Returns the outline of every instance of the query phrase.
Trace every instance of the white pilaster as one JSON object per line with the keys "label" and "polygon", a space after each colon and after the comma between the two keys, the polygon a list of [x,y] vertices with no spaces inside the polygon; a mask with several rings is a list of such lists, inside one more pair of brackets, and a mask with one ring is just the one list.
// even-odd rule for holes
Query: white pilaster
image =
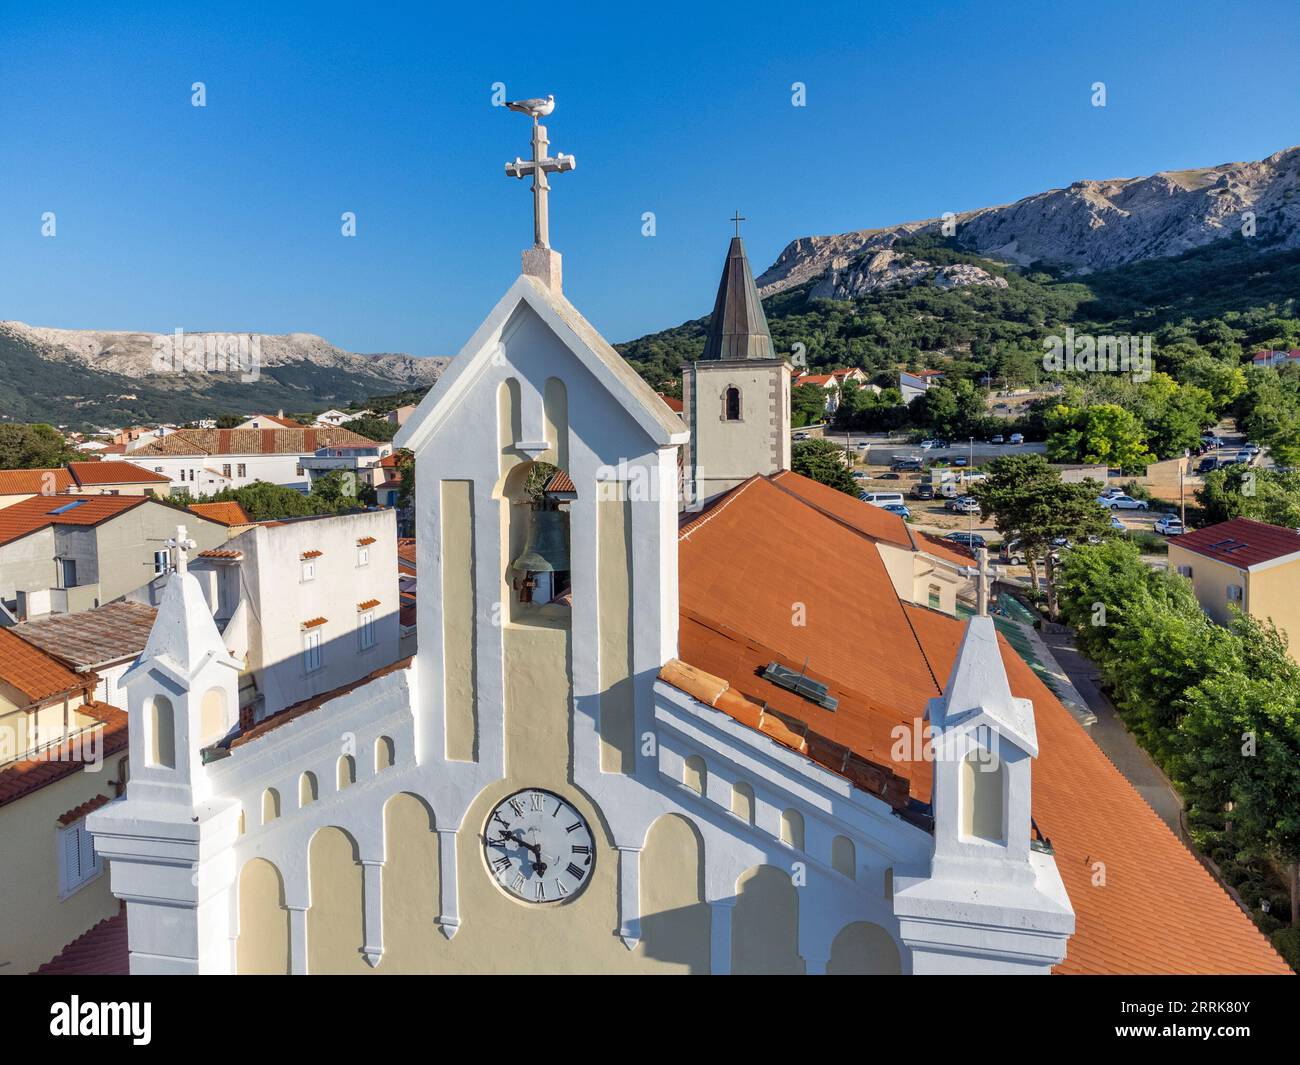
{"label": "white pilaster", "polygon": [[640,938],[639,879],[639,868],[641,848],[619,846],[619,888],[620,922],[618,933],[625,946],[630,950],[635,948]]}
{"label": "white pilaster", "polygon": [[364,943],[362,949],[362,956],[372,968],[377,966],[383,955],[382,902],[382,879],[383,861],[362,858],[363,879]]}
{"label": "white pilaster", "polygon": [[440,862],[440,912],[436,921],[445,937],[449,940],[454,937],[459,928],[457,877],[457,831],[453,829],[443,829],[438,829]]}

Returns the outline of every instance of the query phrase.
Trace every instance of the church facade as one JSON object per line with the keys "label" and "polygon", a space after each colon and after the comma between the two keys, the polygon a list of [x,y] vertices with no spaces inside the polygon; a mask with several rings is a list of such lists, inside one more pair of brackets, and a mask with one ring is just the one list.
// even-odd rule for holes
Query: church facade
{"label": "church facade", "polygon": [[[873,527],[881,513],[788,473],[788,366],[767,347],[721,347],[717,365],[689,369],[695,469],[721,448],[719,500],[699,513],[679,514],[679,455],[691,432],[562,295],[558,255],[538,243],[515,281],[403,428],[397,441],[417,456],[418,655],[244,728],[238,723],[237,669],[185,564],[183,533],[150,643],[129,673],[131,778],[125,797],[92,814],[89,825],[126,909],[132,973],[1047,973],[1069,956],[1104,964],[1101,947],[1072,952],[1078,890],[1040,827],[1039,744],[1075,726],[981,615],[962,623],[899,597],[883,556],[908,550],[905,533]],[[846,565],[851,599],[780,570],[798,557],[785,532],[807,522]],[[714,444],[704,418],[726,424],[732,386],[755,445]],[[1247,929],[1213,906],[1245,969],[1269,964]],[[753,293],[748,265],[734,243],[720,292]],[[1122,889],[1103,905],[1132,904]]]}

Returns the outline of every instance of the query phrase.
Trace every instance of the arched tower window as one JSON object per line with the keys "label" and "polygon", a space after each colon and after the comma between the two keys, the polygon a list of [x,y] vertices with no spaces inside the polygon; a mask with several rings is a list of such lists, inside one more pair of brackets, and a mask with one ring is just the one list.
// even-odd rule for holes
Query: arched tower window
{"label": "arched tower window", "polygon": [[701,795],[705,793],[707,768],[703,758],[696,756],[691,756],[684,760],[684,784],[693,791]]}
{"label": "arched tower window", "polygon": [[173,708],[169,700],[162,696],[155,696],[150,702],[148,732],[147,765],[175,769],[175,745]]}
{"label": "arched tower window", "polygon": [[997,843],[1005,843],[1004,807],[1005,770],[1001,759],[990,752],[980,749],[970,753],[962,762],[960,793],[962,836]]}
{"label": "arched tower window", "polygon": [[736,386],[728,386],[724,394],[724,421],[741,421],[741,392]]}

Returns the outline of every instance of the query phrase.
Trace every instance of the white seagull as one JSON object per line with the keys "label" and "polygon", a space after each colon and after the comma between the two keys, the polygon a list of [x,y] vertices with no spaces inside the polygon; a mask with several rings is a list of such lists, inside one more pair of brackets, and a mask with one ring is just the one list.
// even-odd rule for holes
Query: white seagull
{"label": "white seagull", "polygon": [[534,98],[511,102],[506,102],[505,106],[510,110],[529,115],[536,122],[539,117],[549,116],[554,109],[555,104],[553,93],[544,99],[540,98]]}

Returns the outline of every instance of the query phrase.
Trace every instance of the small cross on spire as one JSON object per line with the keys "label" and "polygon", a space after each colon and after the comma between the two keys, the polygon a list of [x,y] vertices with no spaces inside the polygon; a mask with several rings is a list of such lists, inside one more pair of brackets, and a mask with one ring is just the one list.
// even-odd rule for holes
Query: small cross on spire
{"label": "small cross on spire", "polygon": [[178,524],[175,536],[166,541],[166,545],[171,550],[172,567],[175,572],[183,574],[187,572],[187,551],[197,546],[196,542],[188,537],[186,527]]}
{"label": "small cross on spire", "polygon": [[738,209],[737,210],[731,220],[735,224],[736,230],[735,236],[740,237],[740,224],[748,219],[743,216],[741,216]]}

